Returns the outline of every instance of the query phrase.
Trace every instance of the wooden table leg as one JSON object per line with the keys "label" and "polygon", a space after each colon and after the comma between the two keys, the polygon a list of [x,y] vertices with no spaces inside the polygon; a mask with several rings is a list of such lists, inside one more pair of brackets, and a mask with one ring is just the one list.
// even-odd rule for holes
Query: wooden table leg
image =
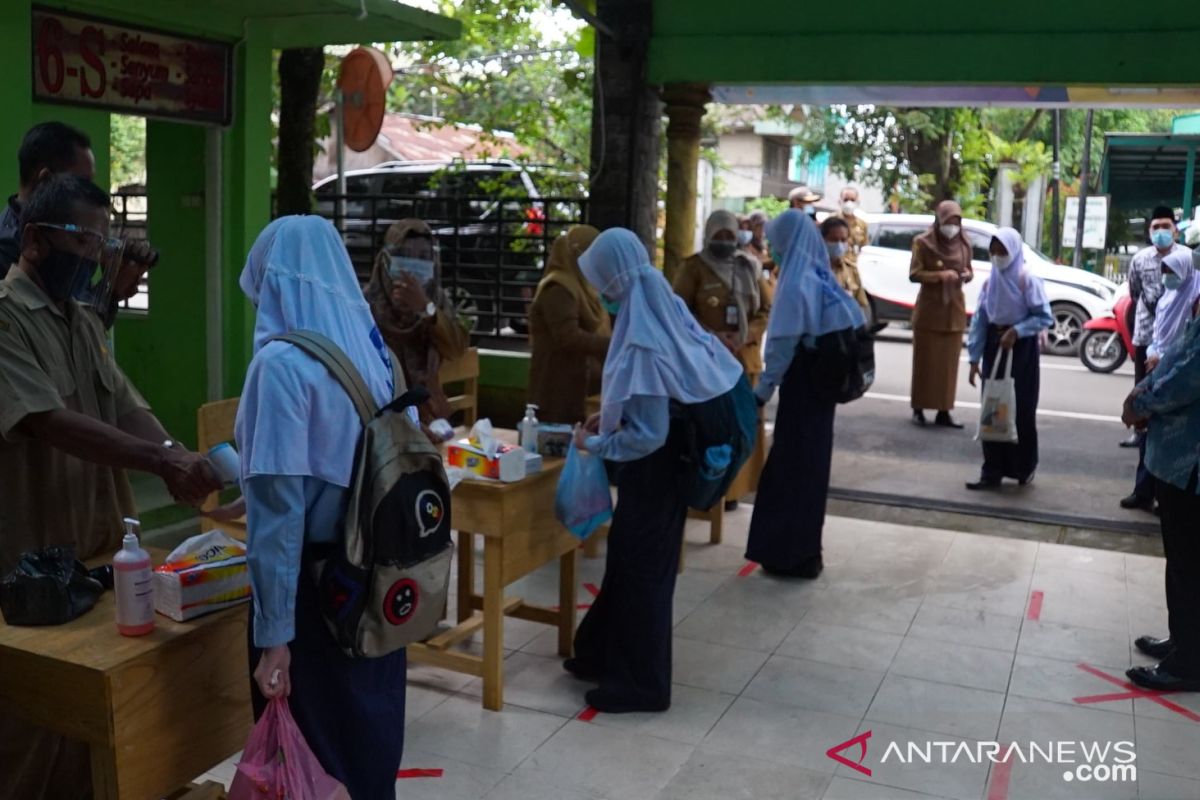
{"label": "wooden table leg", "polygon": [[593,534],[583,541],[583,548],[584,557],[590,559],[594,559],[600,556],[600,542],[603,537],[607,535],[608,526],[606,525],[593,532]]}
{"label": "wooden table leg", "polygon": [[568,657],[572,655],[576,619],[577,597],[577,551],[573,550],[560,557],[560,568],[559,629],[558,650],[559,656]]}
{"label": "wooden table leg", "polygon": [[483,637],[483,704],[486,709],[497,711],[503,708],[503,637],[504,629],[503,540],[485,536],[483,611],[484,620]]}
{"label": "wooden table leg", "polygon": [[720,500],[709,512],[710,518],[710,544],[721,544],[723,540],[724,500]]}
{"label": "wooden table leg", "polygon": [[119,794],[116,759],[116,753],[109,745],[101,744],[91,744],[90,749],[90,754],[94,800],[118,800]]}
{"label": "wooden table leg", "polygon": [[458,585],[457,614],[458,622],[462,623],[471,617],[473,613],[471,600],[474,594],[474,534],[459,530],[458,535]]}

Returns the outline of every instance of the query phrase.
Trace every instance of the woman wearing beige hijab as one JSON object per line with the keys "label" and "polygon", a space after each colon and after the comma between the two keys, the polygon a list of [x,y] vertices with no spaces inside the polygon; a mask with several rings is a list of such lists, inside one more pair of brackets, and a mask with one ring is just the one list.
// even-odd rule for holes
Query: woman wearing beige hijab
{"label": "woman wearing beige hijab", "polygon": [[580,225],[571,228],[554,241],[546,268],[546,273],[539,285],[530,309],[530,329],[532,349],[529,402],[538,404],[538,418],[546,422],[570,424],[585,421],[586,397],[599,392],[602,366],[607,353],[611,331],[610,318],[596,290],[584,279],[578,264],[579,258],[600,233],[595,227]]}
{"label": "woman wearing beige hijab", "polygon": [[955,402],[958,370],[967,318],[963,285],[972,279],[971,247],[962,230],[962,210],[958,203],[948,200],[939,204],[935,211],[935,222],[929,231],[914,238],[909,280],[921,285],[912,316],[913,342],[913,360],[911,398],[914,425],[927,425],[924,408],[937,411],[934,424],[951,428],[963,428],[950,414]]}

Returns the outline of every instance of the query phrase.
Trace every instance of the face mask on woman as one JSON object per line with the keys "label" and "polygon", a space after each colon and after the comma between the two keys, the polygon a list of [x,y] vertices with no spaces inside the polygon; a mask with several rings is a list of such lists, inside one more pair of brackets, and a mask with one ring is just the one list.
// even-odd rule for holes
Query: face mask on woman
{"label": "face mask on woman", "polygon": [[1178,290],[1182,284],[1182,280],[1179,276],[1172,273],[1164,273],[1162,279],[1162,283],[1165,289],[1172,291]]}
{"label": "face mask on woman", "polygon": [[1170,230],[1162,229],[1151,232],[1151,240],[1154,246],[1161,249],[1168,249],[1174,242],[1174,236]]}
{"label": "face mask on woman", "polygon": [[848,251],[848,244],[845,242],[826,242],[826,246],[831,260],[840,260]]}
{"label": "face mask on woman", "polygon": [[1003,271],[1009,268],[1013,261],[1013,257],[1007,254],[1000,255],[996,254],[992,254],[990,258],[993,269]]}
{"label": "face mask on woman", "polygon": [[857,203],[852,200],[847,200],[842,203],[841,208],[843,215],[850,216],[854,214],[857,208]]}
{"label": "face mask on woman", "polygon": [[708,249],[711,254],[719,259],[726,259],[733,255],[736,249],[737,244],[735,241],[720,239],[716,239],[708,241]]}
{"label": "face mask on woman", "polygon": [[944,224],[939,227],[939,231],[942,236],[947,239],[953,239],[957,237],[961,231],[961,227],[959,225],[951,224]]}
{"label": "face mask on woman", "polygon": [[744,247],[750,244],[753,238],[753,232],[749,230],[739,230],[737,234],[737,241],[738,245]]}

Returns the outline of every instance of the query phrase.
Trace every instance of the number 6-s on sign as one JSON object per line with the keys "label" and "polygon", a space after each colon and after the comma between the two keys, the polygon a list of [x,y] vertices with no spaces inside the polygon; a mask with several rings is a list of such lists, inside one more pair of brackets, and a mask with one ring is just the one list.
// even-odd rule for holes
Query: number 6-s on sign
{"label": "number 6-s on sign", "polygon": [[33,95],[36,100],[105,109],[124,113],[222,125],[231,122],[232,45],[225,43],[173,34],[35,6],[32,13]]}

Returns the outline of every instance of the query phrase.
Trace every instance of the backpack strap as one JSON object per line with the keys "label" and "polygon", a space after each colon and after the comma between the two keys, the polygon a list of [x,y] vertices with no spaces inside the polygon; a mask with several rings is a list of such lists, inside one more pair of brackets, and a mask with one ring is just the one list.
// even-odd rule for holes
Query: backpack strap
{"label": "backpack strap", "polygon": [[364,426],[371,422],[378,413],[377,405],[357,368],[336,344],[323,335],[309,331],[295,331],[290,333],[272,337],[271,341],[283,341],[298,347],[324,365],[349,396]]}

